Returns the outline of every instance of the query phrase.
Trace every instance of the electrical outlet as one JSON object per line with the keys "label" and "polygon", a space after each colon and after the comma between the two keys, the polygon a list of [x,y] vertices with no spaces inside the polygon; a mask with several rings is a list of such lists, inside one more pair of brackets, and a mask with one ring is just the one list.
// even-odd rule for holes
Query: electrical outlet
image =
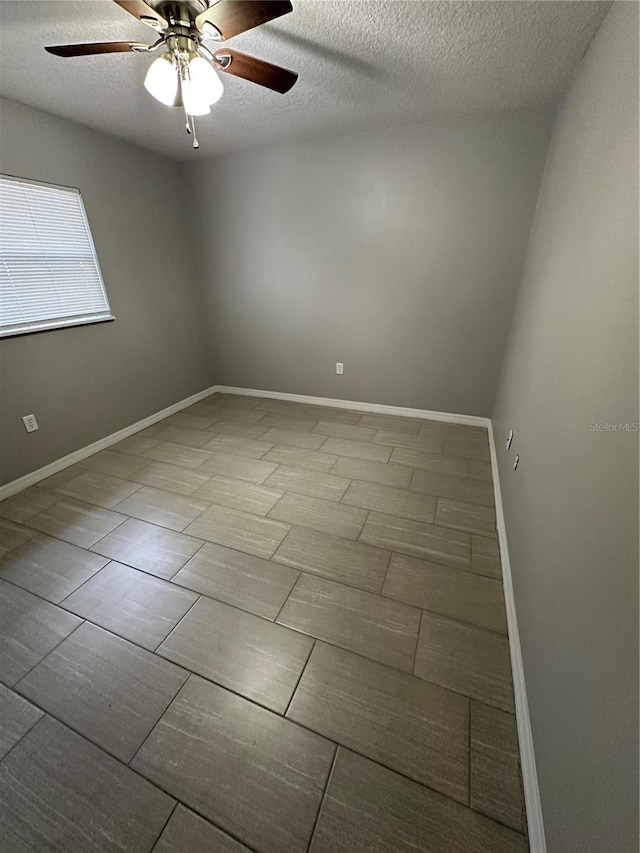
{"label": "electrical outlet", "polygon": [[506,450],[509,451],[511,447],[514,435],[512,429],[510,429],[507,437],[506,444]]}
{"label": "electrical outlet", "polygon": [[342,363],[336,363],[336,374],[339,375],[343,375],[344,371],[344,364]]}
{"label": "electrical outlet", "polygon": [[30,414],[22,417],[22,419],[27,433],[30,433],[38,430],[39,428],[36,418],[34,414]]}

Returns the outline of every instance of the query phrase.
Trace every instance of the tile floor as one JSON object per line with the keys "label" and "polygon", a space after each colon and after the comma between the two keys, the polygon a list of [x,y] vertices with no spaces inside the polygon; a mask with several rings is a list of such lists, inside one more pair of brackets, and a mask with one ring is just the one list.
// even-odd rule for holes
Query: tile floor
{"label": "tile floor", "polygon": [[245,397],[216,395],[0,503],[0,850],[12,851],[200,853],[210,851],[276,853],[508,853],[528,851],[487,437],[480,428]]}

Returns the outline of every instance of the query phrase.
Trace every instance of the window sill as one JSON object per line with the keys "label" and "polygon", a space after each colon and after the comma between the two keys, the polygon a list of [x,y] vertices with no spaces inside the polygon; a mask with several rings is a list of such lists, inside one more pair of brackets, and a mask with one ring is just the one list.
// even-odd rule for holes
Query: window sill
{"label": "window sill", "polygon": [[69,320],[54,322],[30,327],[26,326],[9,329],[0,330],[0,340],[4,339],[54,331],[62,329],[67,329],[82,326],[99,324],[107,322],[112,322],[116,319],[114,315],[103,316],[105,317]]}

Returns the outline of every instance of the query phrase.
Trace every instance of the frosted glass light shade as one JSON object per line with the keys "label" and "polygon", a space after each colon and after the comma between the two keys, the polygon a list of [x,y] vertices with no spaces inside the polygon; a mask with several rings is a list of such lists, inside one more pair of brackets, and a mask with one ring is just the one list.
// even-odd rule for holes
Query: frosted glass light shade
{"label": "frosted glass light shade", "polygon": [[223,91],[223,84],[211,64],[201,56],[195,56],[189,61],[187,74],[182,82],[182,94],[186,112],[191,115],[204,115],[210,112],[209,107],[221,98]]}
{"label": "frosted glass light shade", "polygon": [[163,104],[170,106],[174,104],[178,89],[178,73],[171,58],[170,54],[166,53],[156,59],[149,68],[144,82],[144,86],[151,95]]}

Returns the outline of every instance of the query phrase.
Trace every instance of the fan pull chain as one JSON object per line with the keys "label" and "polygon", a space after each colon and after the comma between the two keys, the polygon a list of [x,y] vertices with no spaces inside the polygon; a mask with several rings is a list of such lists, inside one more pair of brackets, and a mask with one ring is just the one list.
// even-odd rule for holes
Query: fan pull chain
{"label": "fan pull chain", "polygon": [[185,110],[186,121],[185,128],[188,134],[193,136],[193,149],[199,149],[199,143],[196,135],[195,122],[194,117],[189,115]]}

